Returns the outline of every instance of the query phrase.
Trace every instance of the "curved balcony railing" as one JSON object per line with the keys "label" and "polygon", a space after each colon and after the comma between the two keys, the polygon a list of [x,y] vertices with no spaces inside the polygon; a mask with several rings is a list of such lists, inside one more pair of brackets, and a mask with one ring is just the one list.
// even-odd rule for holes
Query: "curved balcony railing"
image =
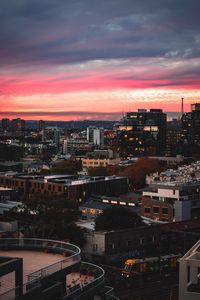
{"label": "curved balcony railing", "polygon": [[[62,260],[53,264],[36,271],[32,273],[27,275],[27,282],[23,286],[23,295],[31,289],[36,287],[40,287],[41,283],[41,279],[76,263],[81,261],[81,255],[80,257],[81,250],[77,246],[67,243],[59,241],[39,239],[0,239],[0,250],[17,249],[38,250],[42,250],[54,253],[61,253],[67,256]],[[81,282],[72,286],[67,287],[66,294],[63,299],[69,300],[77,298],[81,295],[87,295],[88,292],[95,290],[99,287],[103,286],[104,282],[104,276],[105,272],[102,268],[96,265],[90,263],[82,262],[80,270],[80,275],[88,275],[91,279],[87,282]],[[8,291],[0,295],[0,300],[13,300],[18,294],[18,286],[16,288]]]}
{"label": "curved balcony railing", "polygon": [[104,278],[105,272],[102,268],[96,265],[89,263],[83,262],[82,261],[81,266],[80,274],[84,274],[86,269],[86,271],[90,273],[89,274],[93,276],[93,280],[85,284],[78,284],[68,289],[66,297],[63,298],[66,299],[73,299],[81,295],[87,294],[88,291],[92,291],[94,289],[98,288],[98,287],[103,285],[105,280]]}
{"label": "curved balcony railing", "polygon": [[[53,253],[60,253],[66,257],[53,264],[38,270],[34,272],[27,275],[27,282],[23,286],[23,294],[27,292],[30,288],[35,287],[40,285],[40,279],[41,279],[63,269],[81,261],[81,252],[80,248],[76,246],[69,243],[64,242],[55,240],[39,239],[28,238],[22,239],[8,238],[2,238],[0,241],[0,250],[14,250],[21,249],[34,250],[38,250],[45,251]],[[18,294],[18,288],[16,288],[8,291],[0,295],[0,300],[7,300],[14,299],[13,296]]]}

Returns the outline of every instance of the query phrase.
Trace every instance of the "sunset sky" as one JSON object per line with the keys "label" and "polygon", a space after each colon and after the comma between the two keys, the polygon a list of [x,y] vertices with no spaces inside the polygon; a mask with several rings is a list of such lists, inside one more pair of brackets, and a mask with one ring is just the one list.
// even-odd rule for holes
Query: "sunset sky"
{"label": "sunset sky", "polygon": [[186,111],[190,110],[191,103],[200,101],[200,1],[196,0],[1,0],[0,12],[0,117],[21,117],[27,119],[68,120],[93,119],[119,119],[123,112],[136,110],[138,108],[162,108],[166,111],[180,111],[181,98],[184,97]]}

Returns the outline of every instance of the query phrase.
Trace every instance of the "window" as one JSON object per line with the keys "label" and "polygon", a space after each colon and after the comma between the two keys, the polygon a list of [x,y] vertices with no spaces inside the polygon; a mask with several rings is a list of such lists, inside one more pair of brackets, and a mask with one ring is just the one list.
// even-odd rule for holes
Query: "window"
{"label": "window", "polygon": [[109,200],[102,200],[103,203],[109,203]]}
{"label": "window", "polygon": [[168,213],[168,208],[162,208],[162,214],[163,214],[167,215]]}
{"label": "window", "polygon": [[159,207],[158,206],[154,206],[153,209],[153,213],[158,214],[159,212]]}
{"label": "window", "polygon": [[117,204],[117,201],[111,201],[111,204]]}
{"label": "window", "polygon": [[130,240],[127,241],[127,245],[128,247],[132,246],[132,241]]}
{"label": "window", "polygon": [[144,210],[145,213],[150,213],[151,212],[151,208],[149,207],[145,207]]}
{"label": "window", "polygon": [[83,214],[86,214],[87,213],[87,209],[85,208],[83,208],[82,211]]}
{"label": "window", "polygon": [[126,202],[119,202],[120,205],[126,205]]}
{"label": "window", "polygon": [[128,203],[129,206],[135,206],[135,203]]}
{"label": "window", "polygon": [[109,245],[108,243],[108,249],[115,249],[115,244],[114,243],[110,243]]}
{"label": "window", "polygon": [[97,244],[93,244],[93,252],[96,252],[98,249],[98,245]]}

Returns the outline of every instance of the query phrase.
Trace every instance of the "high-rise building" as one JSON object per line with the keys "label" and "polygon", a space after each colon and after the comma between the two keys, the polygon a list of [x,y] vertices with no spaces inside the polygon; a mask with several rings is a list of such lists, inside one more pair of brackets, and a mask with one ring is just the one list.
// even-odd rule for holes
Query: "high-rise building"
{"label": "high-rise building", "polygon": [[2,130],[4,131],[8,131],[10,128],[10,120],[7,118],[3,118],[2,121]]}
{"label": "high-rise building", "polygon": [[87,139],[89,143],[94,143],[92,144],[100,146],[104,144],[104,130],[103,128],[99,128],[91,126],[90,125],[87,129]]}
{"label": "high-rise building", "polygon": [[45,128],[45,121],[41,120],[39,120],[38,125],[38,131],[43,131]]}
{"label": "high-rise building", "polygon": [[191,105],[191,112],[190,112],[183,114],[181,121],[181,138],[182,150],[182,154],[187,156],[191,155],[195,153],[199,153],[200,151],[200,103],[195,103]]}
{"label": "high-rise building", "polygon": [[20,118],[15,118],[17,119],[12,119],[11,126],[12,131],[15,132],[21,132],[25,131],[25,120]]}
{"label": "high-rise building", "polygon": [[66,155],[68,151],[67,150],[67,141],[68,143],[67,139],[64,139],[63,142],[63,154],[65,154]]}
{"label": "high-rise building", "polygon": [[118,150],[122,159],[129,159],[133,157],[144,156],[144,155],[153,156],[158,156],[164,155],[165,151],[166,137],[166,114],[160,109],[151,109],[148,111],[145,109],[139,109],[138,112],[128,112],[126,116],[122,121],[117,127]]}
{"label": "high-rise building", "polygon": [[57,152],[59,152],[60,148],[60,132],[59,128],[55,128],[54,131],[54,144],[55,142]]}
{"label": "high-rise building", "polygon": [[181,124],[180,120],[175,119],[171,121],[169,121],[167,122],[166,141],[166,156],[173,156],[173,157],[181,153],[180,145],[181,135]]}

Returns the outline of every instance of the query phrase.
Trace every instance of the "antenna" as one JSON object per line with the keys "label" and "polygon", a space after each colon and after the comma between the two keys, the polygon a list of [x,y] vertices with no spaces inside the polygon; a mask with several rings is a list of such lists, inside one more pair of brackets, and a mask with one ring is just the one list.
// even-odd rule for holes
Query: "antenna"
{"label": "antenna", "polygon": [[184,112],[184,98],[181,98],[181,118],[183,116]]}

